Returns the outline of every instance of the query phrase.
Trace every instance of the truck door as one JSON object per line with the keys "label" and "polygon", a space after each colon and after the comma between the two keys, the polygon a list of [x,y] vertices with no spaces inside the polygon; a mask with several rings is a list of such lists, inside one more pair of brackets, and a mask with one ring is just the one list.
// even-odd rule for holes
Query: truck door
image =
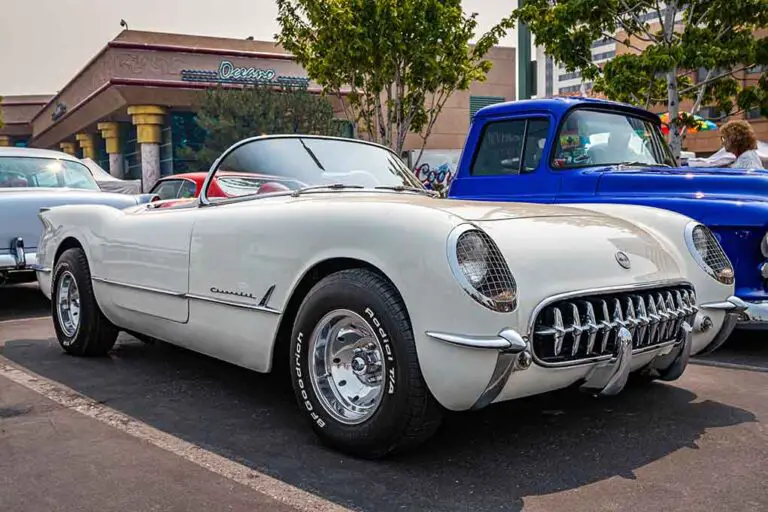
{"label": "truck door", "polygon": [[559,190],[561,176],[547,166],[548,142],[552,138],[553,124],[550,118],[542,114],[477,121],[473,124],[456,177],[451,184],[450,197],[459,199],[548,203],[554,202]]}

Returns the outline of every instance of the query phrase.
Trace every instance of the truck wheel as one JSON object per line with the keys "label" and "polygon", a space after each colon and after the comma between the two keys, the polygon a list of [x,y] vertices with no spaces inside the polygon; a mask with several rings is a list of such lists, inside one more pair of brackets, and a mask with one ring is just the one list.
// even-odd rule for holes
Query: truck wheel
{"label": "truck wheel", "polygon": [[85,253],[81,248],[73,248],[65,251],[56,264],[52,278],[53,282],[51,300],[53,322],[59,343],[67,353],[80,356],[105,356],[114,345],[118,334],[118,329],[104,317],[96,301],[93,291],[90,271]]}
{"label": "truck wheel", "polygon": [[300,306],[292,333],[290,363],[293,387],[301,410],[323,442],[346,453],[367,458],[376,458],[415,446],[430,437],[440,425],[443,411],[429,391],[421,373],[411,326],[404,304],[393,285],[376,273],[363,269],[350,269],[337,272],[324,278],[312,288]]}

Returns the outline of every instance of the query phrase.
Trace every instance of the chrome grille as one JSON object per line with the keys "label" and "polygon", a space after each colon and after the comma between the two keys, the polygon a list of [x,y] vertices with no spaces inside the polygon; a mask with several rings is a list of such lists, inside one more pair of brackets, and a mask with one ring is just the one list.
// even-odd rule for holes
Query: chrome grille
{"label": "chrome grille", "polygon": [[633,349],[639,350],[672,341],[678,338],[683,322],[692,323],[698,309],[695,305],[695,294],[691,286],[681,286],[573,297],[553,302],[542,309],[535,318],[532,336],[533,351],[537,359],[545,364],[570,363],[614,354],[617,349],[617,334],[620,328],[626,327],[633,336]]}

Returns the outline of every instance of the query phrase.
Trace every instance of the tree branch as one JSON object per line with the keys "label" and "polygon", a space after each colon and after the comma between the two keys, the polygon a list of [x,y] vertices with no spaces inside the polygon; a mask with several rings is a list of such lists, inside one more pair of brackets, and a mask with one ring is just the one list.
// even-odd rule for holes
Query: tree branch
{"label": "tree branch", "polygon": [[[741,67],[710,78],[709,79],[695,84],[679,91],[681,95],[702,86],[706,86],[724,77],[729,76],[733,76],[734,78],[738,78],[734,74],[747,69],[752,65],[746,65]],[[712,72],[708,71],[708,76]]]}

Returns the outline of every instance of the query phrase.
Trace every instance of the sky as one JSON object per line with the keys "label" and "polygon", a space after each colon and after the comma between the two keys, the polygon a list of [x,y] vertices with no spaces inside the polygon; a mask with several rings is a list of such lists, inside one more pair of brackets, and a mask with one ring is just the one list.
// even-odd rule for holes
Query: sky
{"label": "sky", "polygon": [[[109,41],[121,31],[120,20],[125,19],[130,29],[238,38],[252,36],[258,40],[272,40],[279,27],[276,21],[277,9],[274,0],[29,0],[23,1],[3,0],[14,4],[13,13],[5,7],[0,25],[0,95],[29,94],[55,94]],[[463,0],[465,12],[478,12],[478,30],[481,34],[516,7],[516,0]],[[516,35],[511,31],[500,44],[507,46],[516,46]]]}

